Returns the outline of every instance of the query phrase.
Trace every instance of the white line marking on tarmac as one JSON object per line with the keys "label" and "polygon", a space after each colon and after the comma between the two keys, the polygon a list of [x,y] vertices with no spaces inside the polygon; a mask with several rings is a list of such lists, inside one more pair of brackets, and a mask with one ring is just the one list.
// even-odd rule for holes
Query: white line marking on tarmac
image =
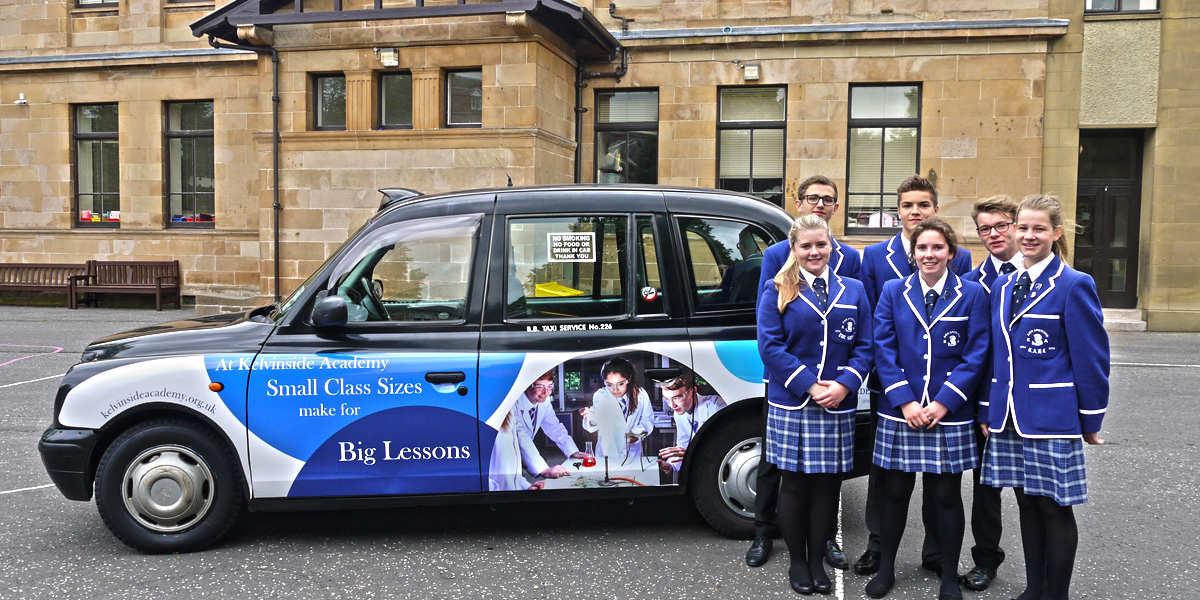
{"label": "white line marking on tarmac", "polygon": [[1110,362],[1111,366],[1136,367],[1153,367],[1176,368],[1200,368],[1200,365],[1182,364],[1156,363],[1140,363],[1118,362]]}
{"label": "white line marking on tarmac", "polygon": [[45,356],[61,352],[65,349],[61,347],[51,346],[17,345],[12,344],[0,344],[0,346],[19,348],[33,348],[48,349],[52,351],[48,352],[43,352],[17,358],[0,364],[0,367],[22,360],[33,358],[40,356]]}
{"label": "white line marking on tarmac", "polygon": [[36,379],[23,381],[1,385],[0,384],[0,389],[1,389],[18,385],[42,381],[61,377],[61,375],[53,375],[49,376]]}
{"label": "white line marking on tarmac", "polygon": [[54,486],[54,484],[45,484],[45,485],[9,490],[0,491],[0,495],[4,495],[9,494],[20,492],[36,490],[48,488]]}
{"label": "white line marking on tarmac", "polygon": [[[845,589],[844,572],[839,569],[834,569],[835,581],[835,595],[840,600],[844,600],[845,596]],[[837,524],[837,530],[835,539],[839,546],[844,548],[842,535],[843,529],[843,524],[842,501],[839,493],[839,498]]]}

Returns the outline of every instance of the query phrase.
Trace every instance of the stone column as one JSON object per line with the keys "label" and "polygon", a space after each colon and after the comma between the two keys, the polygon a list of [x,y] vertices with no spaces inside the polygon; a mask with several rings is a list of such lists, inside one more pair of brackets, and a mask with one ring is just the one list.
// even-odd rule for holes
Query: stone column
{"label": "stone column", "polygon": [[414,68],[412,72],[413,82],[413,128],[417,130],[426,129],[438,129],[441,125],[444,101],[444,94],[440,68]]}
{"label": "stone column", "polygon": [[377,100],[376,95],[373,91],[373,72],[369,71],[346,71],[347,93],[347,130],[369,130],[374,129]]}

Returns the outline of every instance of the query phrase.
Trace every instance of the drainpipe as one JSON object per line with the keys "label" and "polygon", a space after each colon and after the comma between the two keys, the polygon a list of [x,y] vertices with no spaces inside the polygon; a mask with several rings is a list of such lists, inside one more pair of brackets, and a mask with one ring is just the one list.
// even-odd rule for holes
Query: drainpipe
{"label": "drainpipe", "polygon": [[279,87],[279,58],[277,50],[272,47],[261,47],[249,45],[231,44],[220,42],[210,35],[209,43],[213,48],[251,51],[261,55],[270,55],[272,63],[272,152],[273,166],[272,170],[273,204],[273,241],[274,303],[281,303],[280,284],[280,218],[282,210],[279,192],[280,177],[279,173],[280,149],[279,108],[280,104]]}

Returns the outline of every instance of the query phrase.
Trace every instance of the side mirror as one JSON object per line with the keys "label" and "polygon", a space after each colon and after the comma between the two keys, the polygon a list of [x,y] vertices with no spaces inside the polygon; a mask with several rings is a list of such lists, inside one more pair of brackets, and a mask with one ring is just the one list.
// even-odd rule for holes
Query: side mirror
{"label": "side mirror", "polygon": [[317,327],[324,327],[341,326],[346,324],[348,319],[348,314],[347,303],[343,297],[336,295],[330,295],[319,300],[313,309],[311,316],[313,324]]}

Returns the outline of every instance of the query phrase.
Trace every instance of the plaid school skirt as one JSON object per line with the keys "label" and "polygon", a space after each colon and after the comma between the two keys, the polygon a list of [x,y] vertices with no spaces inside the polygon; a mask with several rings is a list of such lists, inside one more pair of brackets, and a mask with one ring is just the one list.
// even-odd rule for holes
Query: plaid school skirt
{"label": "plaid school skirt", "polygon": [[1087,487],[1082,440],[1066,438],[1022,438],[1011,424],[1003,431],[991,433],[987,441],[984,455],[981,483],[995,487],[1025,488],[1023,493],[1053,498],[1061,507],[1087,503]]}
{"label": "plaid school skirt", "polygon": [[767,461],[784,470],[802,473],[839,473],[852,471],[853,465],[855,413],[830,414],[811,400],[804,408],[791,410],[780,408],[774,405],[769,406],[766,431],[767,437],[766,443]]}
{"label": "plaid school skirt", "polygon": [[938,425],[931,429],[911,429],[907,423],[879,417],[877,423],[873,460],[874,464],[885,469],[914,473],[958,473],[979,467],[978,449],[972,429],[973,423],[957,425]]}

